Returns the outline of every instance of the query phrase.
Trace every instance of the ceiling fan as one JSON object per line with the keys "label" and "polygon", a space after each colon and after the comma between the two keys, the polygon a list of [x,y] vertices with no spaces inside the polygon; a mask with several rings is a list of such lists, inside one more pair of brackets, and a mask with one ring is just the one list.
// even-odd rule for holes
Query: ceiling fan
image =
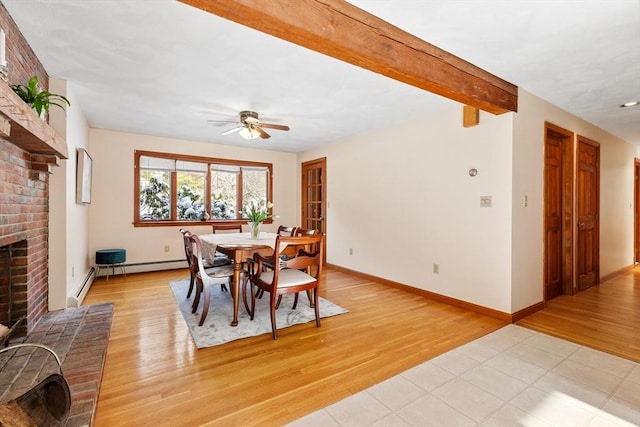
{"label": "ceiling fan", "polygon": [[[275,124],[265,123],[260,122],[257,112],[247,110],[245,111],[241,111],[239,115],[239,125],[222,133],[222,135],[228,135],[237,131],[244,139],[254,139],[258,137],[265,139],[270,138],[270,136],[263,128],[273,129],[285,131],[291,130],[288,126]],[[209,120],[212,122],[221,122],[214,120]]]}

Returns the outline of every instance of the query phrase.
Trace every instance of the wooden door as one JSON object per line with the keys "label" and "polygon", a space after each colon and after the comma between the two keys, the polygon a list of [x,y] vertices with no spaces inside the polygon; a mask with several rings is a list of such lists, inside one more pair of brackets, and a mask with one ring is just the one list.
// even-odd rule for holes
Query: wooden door
{"label": "wooden door", "polygon": [[576,264],[577,272],[577,283],[579,292],[598,283],[599,279],[599,144],[582,137],[578,137],[577,156],[577,246],[576,250],[577,256]]}
{"label": "wooden door", "polygon": [[565,293],[571,294],[573,285],[573,250],[572,191],[572,145],[573,133],[547,123],[545,137],[544,183],[544,299],[547,301]]}
{"label": "wooden door", "polygon": [[302,194],[301,224],[303,228],[315,229],[322,233],[326,233],[326,222],[325,217],[326,207],[325,194],[326,172],[326,158],[323,158],[302,163],[302,178],[301,180]]}

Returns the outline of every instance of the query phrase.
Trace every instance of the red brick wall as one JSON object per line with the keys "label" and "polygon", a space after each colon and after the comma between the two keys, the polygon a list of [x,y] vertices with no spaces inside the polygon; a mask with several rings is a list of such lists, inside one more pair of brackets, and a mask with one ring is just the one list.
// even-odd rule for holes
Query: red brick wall
{"label": "red brick wall", "polygon": [[[51,164],[56,162],[55,157],[31,154],[3,139],[0,139],[0,247],[11,246],[0,251],[0,311],[7,312],[10,303],[11,319],[6,319],[10,324],[23,316],[27,316],[25,331],[30,331],[48,310],[48,265],[49,169]],[[44,68],[19,30],[2,3],[0,3],[0,26],[6,33],[6,52],[9,65],[8,84],[25,84],[31,76],[37,75],[44,90],[48,88],[48,76]],[[0,324],[5,320],[0,313]]]}
{"label": "red brick wall", "polygon": [[24,37],[2,3],[0,3],[0,28],[5,31],[6,39],[6,55],[9,65],[8,84],[25,84],[33,75],[37,75],[43,90],[48,90],[48,80],[49,76]]}
{"label": "red brick wall", "polygon": [[0,275],[0,310],[3,304],[12,304],[10,324],[26,314],[27,318],[26,329],[31,330],[48,310],[47,302],[48,296],[48,223],[49,173],[46,169],[47,163],[55,162],[55,158],[32,155],[9,142],[0,139],[0,248],[12,244],[9,272],[6,263],[2,266],[3,271]]}

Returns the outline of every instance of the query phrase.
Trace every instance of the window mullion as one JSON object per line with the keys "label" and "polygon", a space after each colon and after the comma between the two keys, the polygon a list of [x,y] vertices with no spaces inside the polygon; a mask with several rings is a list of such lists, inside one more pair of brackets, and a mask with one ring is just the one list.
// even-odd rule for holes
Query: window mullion
{"label": "window mullion", "polygon": [[238,205],[236,209],[236,215],[237,219],[242,219],[243,215],[239,213],[243,208],[243,179],[242,168],[240,168],[239,172],[237,175],[237,200]]}
{"label": "window mullion", "polygon": [[170,216],[172,221],[176,221],[177,217],[177,205],[178,199],[177,172],[175,170],[171,172],[171,187],[170,192],[171,196],[170,201],[171,205],[170,206]]}
{"label": "window mullion", "polygon": [[211,164],[207,164],[207,168],[205,180],[205,188],[204,201],[205,209],[204,207],[205,212],[210,214],[212,211],[213,203],[211,199],[212,188],[211,183],[212,178],[211,169]]}

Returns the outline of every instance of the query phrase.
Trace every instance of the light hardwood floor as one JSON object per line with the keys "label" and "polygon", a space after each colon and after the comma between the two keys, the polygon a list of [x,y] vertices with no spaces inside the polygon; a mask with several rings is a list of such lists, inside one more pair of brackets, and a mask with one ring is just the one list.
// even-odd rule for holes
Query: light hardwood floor
{"label": "light hardwood floor", "polygon": [[[294,420],[504,326],[503,322],[465,310],[439,303],[345,273],[327,269],[321,288],[322,296],[348,309],[349,314],[323,319],[320,329],[313,322],[280,330],[278,341],[272,340],[270,334],[245,339],[220,346],[198,350],[193,343],[168,285],[169,281],[189,277],[186,270],[138,274],[96,280],[83,304],[113,301],[116,306],[96,415],[95,426],[146,425],[243,425],[279,426]],[[631,298],[637,303],[636,272],[632,272],[633,280],[623,281],[620,286],[632,288]],[[602,295],[605,289],[618,287],[618,280],[598,286]],[[637,333],[631,332],[627,339],[637,344]],[[535,327],[537,322],[522,322],[522,326]]]}
{"label": "light hardwood floor", "polygon": [[640,267],[636,267],[632,270],[617,276],[597,286],[592,287],[573,296],[560,296],[548,302],[546,308],[516,323],[522,326],[628,359],[640,363]]}

